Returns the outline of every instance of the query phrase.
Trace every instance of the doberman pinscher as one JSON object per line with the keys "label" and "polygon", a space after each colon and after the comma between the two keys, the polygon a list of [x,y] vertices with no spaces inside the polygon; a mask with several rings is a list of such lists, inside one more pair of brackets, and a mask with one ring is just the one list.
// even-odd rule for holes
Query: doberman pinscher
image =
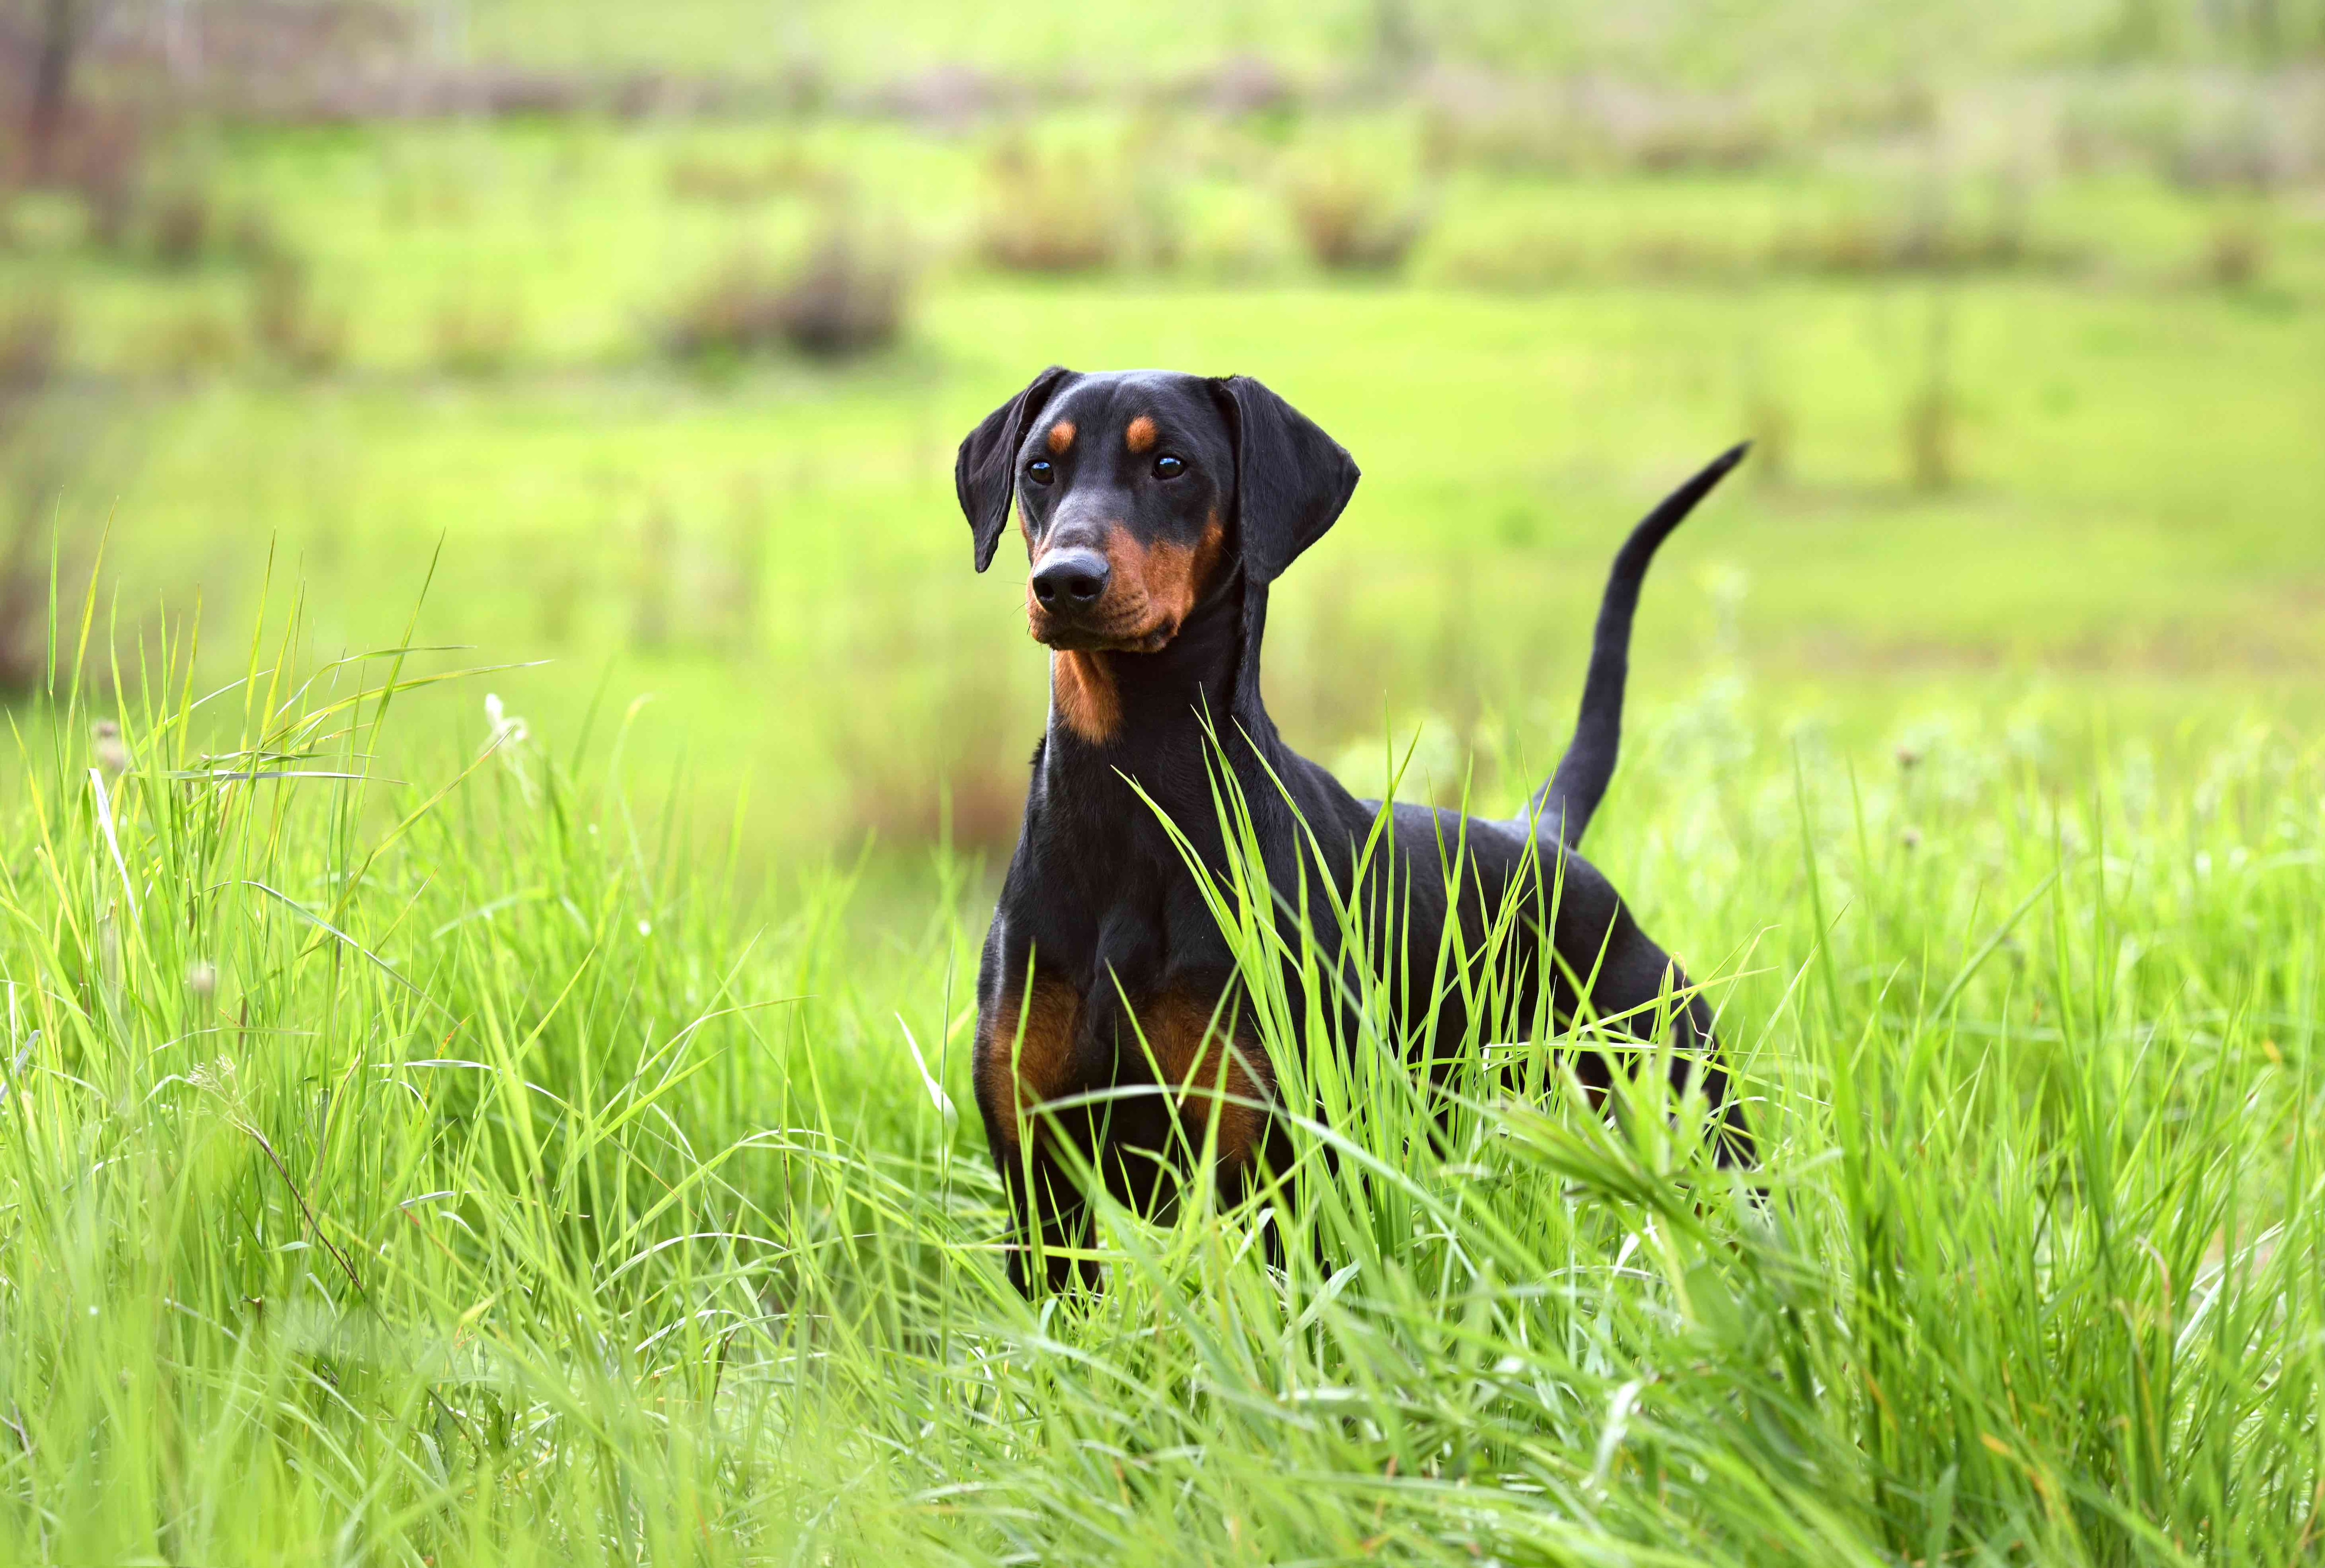
{"label": "doberman pinscher", "polygon": [[[1546,924],[1556,969],[1544,998],[1531,954],[1511,958],[1501,1022],[1537,1017],[1672,1018],[1673,1078],[1699,1088],[1715,1112],[1722,1163],[1750,1163],[1753,1143],[1716,1053],[1710,1010],[1597,869],[1573,852],[1616,765],[1632,617],[1642,579],[1658,544],[1743,455],[1739,446],[1682,486],[1640,524],[1617,554],[1599,614],[1576,735],[1552,778],[1516,819],[1487,821],[1409,803],[1392,806],[1388,856],[1361,857],[1380,812],[1283,744],[1262,703],[1259,663],[1269,585],[1340,515],[1359,477],[1348,451],[1257,380],[1146,371],[1084,375],[1051,366],[979,424],[959,446],[955,478],[980,572],[991,563],[1014,501],[1032,565],[1025,601],[1032,636],[1051,650],[1048,731],[1034,752],[1024,826],[982,956],[973,1079],[991,1146],[1020,1220],[1037,1223],[1046,1249],[1085,1249],[1090,1217],[1060,1138],[1125,1202],[1149,1214],[1172,1202],[1185,1149],[1211,1148],[1227,1196],[1288,1155],[1271,1069],[1227,940],[1165,817],[1207,871],[1223,871],[1229,853],[1211,768],[1231,771],[1279,906],[1297,910],[1324,877],[1380,932],[1393,877],[1398,905],[1379,965],[1409,1037],[1462,1041],[1472,1027],[1463,985],[1441,973],[1443,923],[1458,916],[1462,951],[1484,952],[1490,923],[1513,896]],[[1049,1287],[1098,1281],[1093,1264],[1049,1251]],[[1577,1073],[1601,1099],[1614,1069],[1596,1053],[1577,1062]],[[1022,1290],[1034,1285],[1023,1248],[1011,1251],[1011,1276]],[[1336,932],[1314,939],[1338,954]]]}

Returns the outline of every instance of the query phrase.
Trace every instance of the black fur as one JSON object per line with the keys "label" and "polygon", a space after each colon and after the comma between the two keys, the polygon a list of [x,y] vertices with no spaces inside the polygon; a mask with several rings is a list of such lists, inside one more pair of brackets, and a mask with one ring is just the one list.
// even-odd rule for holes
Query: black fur
{"label": "black fur", "polygon": [[1566,848],[1577,846],[1611,779],[1618,755],[1631,626],[1644,575],[1658,547],[1716,485],[1742,460],[1749,446],[1746,442],[1730,449],[1666,498],[1636,526],[1616,555],[1600,608],[1574,737],[1549,782],[1533,796],[1533,808],[1539,820],[1556,826]]}

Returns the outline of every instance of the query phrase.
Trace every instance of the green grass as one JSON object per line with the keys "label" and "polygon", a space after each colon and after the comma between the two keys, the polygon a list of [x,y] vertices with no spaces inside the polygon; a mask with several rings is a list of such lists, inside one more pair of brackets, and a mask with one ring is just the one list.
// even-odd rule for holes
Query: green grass
{"label": "green grass", "polygon": [[[2136,6],[1678,8],[1657,15],[1429,2],[1408,8],[1446,62],[1745,90],[1783,144],[1752,173],[1513,172],[1439,140],[1422,105],[1363,95],[1382,5],[940,8],[498,3],[440,7],[450,57],[577,71],[820,70],[841,92],[940,63],[1094,84],[1089,100],[958,135],[842,111],[781,122],[555,120],[187,130],[168,162],[301,258],[345,352],[318,376],[270,362],[250,323],[269,274],[224,246],[181,269],[88,244],[65,198],[9,192],[0,222],[0,311],[58,298],[70,329],[54,399],[0,407],[0,506],[61,526],[60,581],[97,583],[0,754],[0,1557],[49,1562],[729,1563],[2278,1563],[2325,1551],[2320,1120],[2324,1108],[2325,219],[2311,190],[2210,195],[2078,163],[2068,130],[2141,124],[2146,167],[2193,147],[2199,113],[2259,113],[2258,79],[2076,71]],[[1262,980],[1261,1033],[1304,1110],[1285,1187],[1259,1207],[1102,1220],[1103,1296],[1025,1304],[1002,1278],[1008,1223],[967,1077],[976,956],[1046,694],[1009,566],[974,579],[946,471],[959,434],[1050,360],[1256,373],[1351,446],[1366,474],[1350,513],[1274,594],[1267,697],[1293,743],[1376,789],[1411,741],[1404,791],[1512,808],[1563,741],[1607,555],[1644,506],[1740,433],[1776,436],[1667,551],[1642,608],[1624,766],[1586,849],[1712,994],[1768,1156],[1756,1196],[1707,1165],[1693,1107],[1642,1090],[1613,1127],[1580,1109],[1548,1038],[1423,1097],[1373,1028],[1342,1053]],[[791,252],[818,224],[823,188],[921,264],[904,342],[865,364],[675,366],[654,349],[661,313],[738,246]],[[1059,281],[996,275],[977,260],[997,147],[1079,148],[1101,203],[1157,196],[1179,220],[1181,263]],[[1428,198],[1437,220],[1399,278],[1334,280],[1303,262],[1282,197],[1296,171],[1337,163]],[[2023,211],[2028,263],[1941,278],[1819,270],[1925,216],[1938,195],[1972,238]],[[1234,121],[1147,98],[1248,51],[1317,90],[1301,108]],[[1945,320],[1952,482],[1916,488],[1905,430]],[[2217,56],[2246,22],[2168,6],[2156,54]],[[682,193],[687,163],[811,176],[729,203]],[[1227,889],[1219,912],[1257,973],[1298,944]],[[486,375],[449,363],[445,313],[510,323]],[[1904,81],[1934,81],[1944,136],[1913,131]],[[2218,246],[2250,237],[2256,276],[2221,285]]]}
{"label": "green grass", "polygon": [[[1709,1170],[1679,1108],[1644,1092],[1618,1131],[1561,1092],[1547,1041],[1519,1053],[1521,1089],[1467,1072],[1450,1108],[1419,1095],[1368,1035],[1344,1059],[1272,1004],[1261,1012],[1269,1049],[1332,1115],[1303,1125],[1292,1187],[1268,1212],[1191,1206],[1166,1229],[1107,1211],[1103,1296],[1023,1304],[1000,1277],[1004,1213],[967,1082],[974,868],[942,858],[916,915],[885,922],[840,874],[745,894],[713,862],[725,829],[648,812],[571,733],[393,738],[441,654],[300,667],[312,627],[278,620],[249,645],[247,678],[196,701],[178,654],[122,677],[127,769],[76,739],[91,710],[71,700],[22,760],[0,840],[0,969],[8,1007],[0,1174],[0,1532],[23,1561],[576,1562],[2246,1563],[2304,1561],[2320,1536],[2320,1048],[2325,1048],[2325,757],[2280,729],[2231,727],[2184,749],[2091,733],[2080,706],[1924,722],[1912,765],[1810,734],[1783,741],[1718,696],[1637,727],[1611,813],[1588,847],[1714,993],[1767,1150],[1763,1202]],[[1228,892],[1221,907],[1247,956],[1271,940]],[[430,760],[390,784],[368,760],[395,750]],[[1286,1229],[1286,1267],[1264,1266],[1259,1224]]]}
{"label": "green grass", "polygon": [[[1382,724],[1434,727],[1499,788],[1555,746],[1579,677],[1582,626],[1618,533],[1681,473],[1773,418],[1787,433],[1783,478],[1723,491],[1661,566],[1640,626],[1640,701],[1689,701],[1708,663],[1749,673],[1756,724],[1813,713],[1871,739],[1924,706],[2012,705],[2063,688],[2147,733],[2253,711],[2311,722],[2325,647],[2314,520],[2324,504],[2325,230],[2297,199],[2255,207],[2269,241],[2260,283],[2226,291],[2191,281],[2207,236],[2233,206],[2125,175],[2061,178],[2032,192],[2029,229],[2087,263],[1953,278],[1837,278],[1755,267],[1659,280],[1627,257],[1680,243],[1759,256],[1783,236],[1911,206],[1913,182],[1836,163],[1746,175],[1550,179],[1457,169],[1406,282],[1340,283],[1282,258],[1281,162],[1357,139],[1401,167],[1415,157],[1412,116],[1387,110],[1302,128],[1288,150],[1235,125],[1165,119],[1152,145],[1187,209],[1187,270],[1051,282],[992,275],[970,260],[988,144],[875,123],[622,126],[586,121],[236,133],[212,146],[220,210],[264,209],[347,326],[347,360],[329,376],[293,378],[243,343],[218,367],[172,382],[154,368],[172,331],[205,316],[240,332],[253,277],[223,255],[181,274],[91,254],[24,219],[0,280],[69,301],[74,372],[115,432],[51,506],[87,542],[110,520],[107,586],[125,628],[243,617],[270,554],[304,582],[320,646],[393,640],[428,559],[444,550],[420,635],[545,666],[499,679],[514,710],[569,736],[591,703],[653,696],[632,736],[634,759],[687,759],[697,806],[715,812],[752,780],[747,858],[801,864],[869,833],[918,854],[950,788],[963,842],[1005,847],[1045,687],[1007,570],[973,579],[946,474],[954,441],[1041,364],[1163,364],[1260,374],[1350,445],[1366,473],[1348,516],[1281,590],[1268,660],[1273,706],[1296,743],[1323,756],[1371,749]],[[880,361],[840,371],[776,360],[704,377],[660,362],[649,348],[655,313],[736,244],[795,245],[814,205],[794,193],[729,209],[675,195],[669,172],[690,158],[755,169],[781,155],[846,174],[866,211],[900,216],[928,271],[907,341]],[[1955,483],[1916,491],[1903,431],[1939,310],[1950,320]],[[516,339],[499,375],[446,375],[431,323],[459,302],[513,311]],[[1459,257],[1547,237],[1581,258],[1564,283],[1530,292],[1460,286]],[[1038,122],[1036,137],[1112,149],[1131,123],[1091,109]],[[1278,261],[1244,283],[1212,278],[1197,253],[1248,239]],[[639,636],[649,601],[666,606],[667,642]]]}

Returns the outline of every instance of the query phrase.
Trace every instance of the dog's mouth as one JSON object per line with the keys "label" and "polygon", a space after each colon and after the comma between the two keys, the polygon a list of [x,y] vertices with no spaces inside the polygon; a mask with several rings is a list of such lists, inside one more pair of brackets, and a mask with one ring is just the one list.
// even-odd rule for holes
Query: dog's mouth
{"label": "dog's mouth", "polygon": [[1108,652],[1153,653],[1162,651],[1176,636],[1180,628],[1177,617],[1167,616],[1155,620],[1106,616],[1087,619],[1058,615],[1036,605],[1029,607],[1029,633],[1035,640],[1058,652]]}

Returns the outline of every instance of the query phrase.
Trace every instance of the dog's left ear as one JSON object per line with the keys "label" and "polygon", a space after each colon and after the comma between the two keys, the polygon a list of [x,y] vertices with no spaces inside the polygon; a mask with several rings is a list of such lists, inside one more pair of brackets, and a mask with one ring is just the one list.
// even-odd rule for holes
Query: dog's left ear
{"label": "dog's left ear", "polygon": [[1258,584],[1272,581],[1332,525],[1349,500],[1360,473],[1350,454],[1320,428],[1256,379],[1238,376],[1213,380],[1212,387],[1230,422],[1236,451],[1237,518],[1240,551],[1247,576]]}
{"label": "dog's left ear", "polygon": [[984,419],[959,444],[956,464],[956,486],[958,500],[972,529],[975,569],[981,573],[988,568],[1005,524],[1015,488],[1014,459],[1032,419],[1045,406],[1058,385],[1074,373],[1053,365],[1036,376],[1024,389]]}

